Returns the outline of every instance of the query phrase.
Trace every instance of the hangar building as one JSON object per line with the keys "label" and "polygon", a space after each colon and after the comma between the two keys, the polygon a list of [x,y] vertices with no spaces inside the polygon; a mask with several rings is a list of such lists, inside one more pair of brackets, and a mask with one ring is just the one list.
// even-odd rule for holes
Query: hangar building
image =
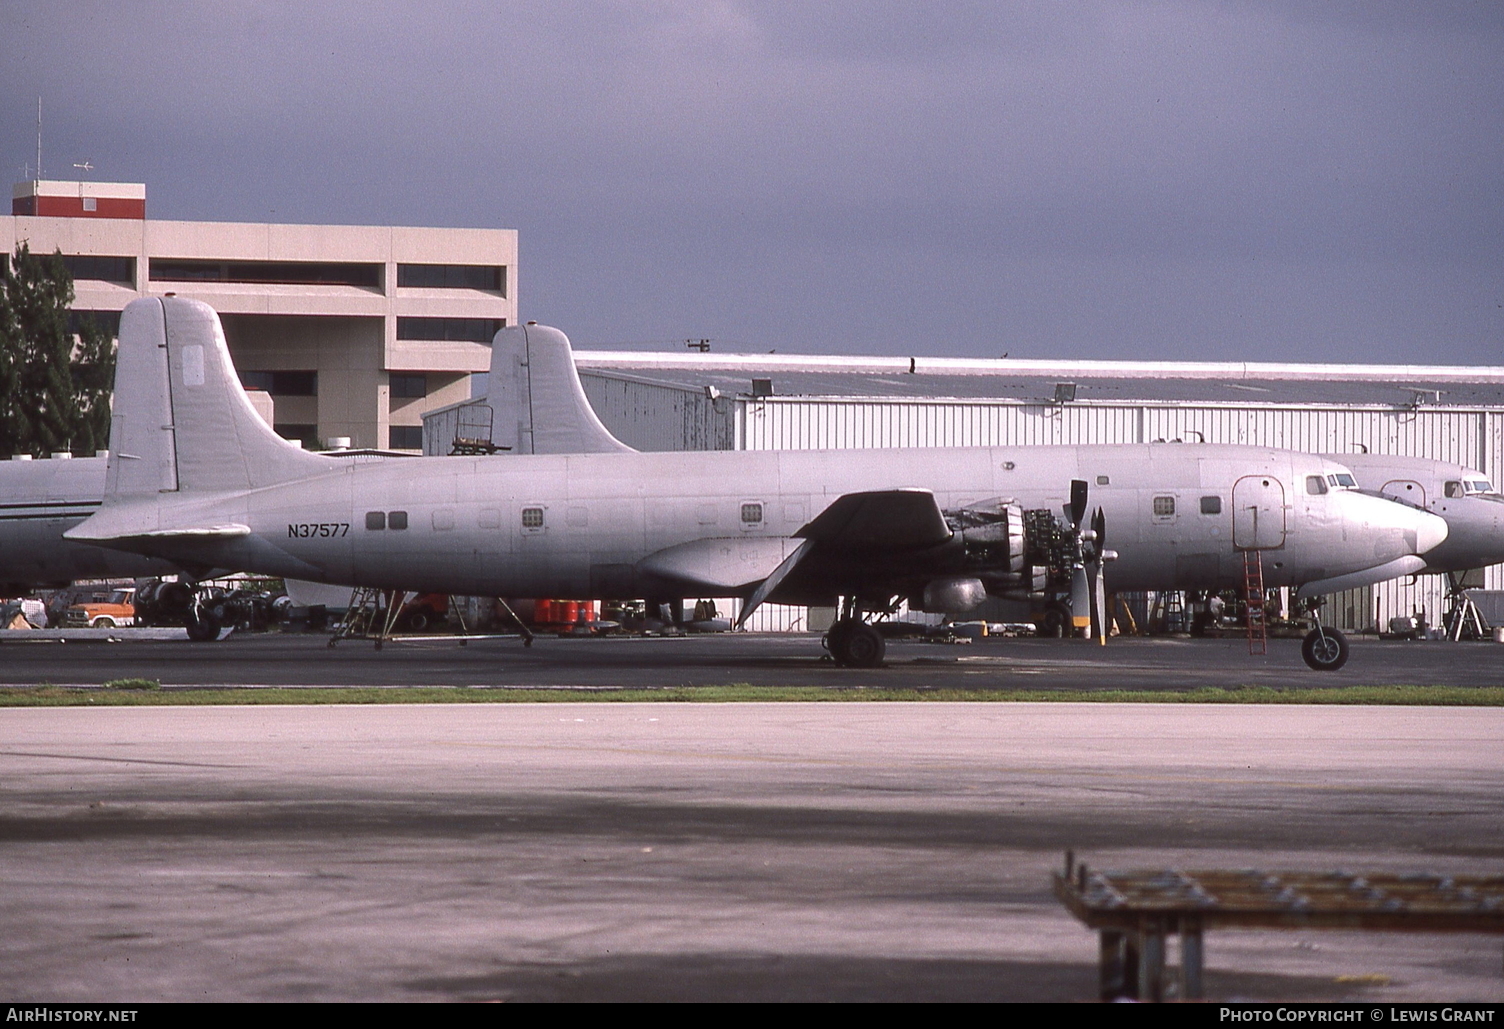
{"label": "hangar building", "polygon": [[11,215],[0,217],[0,233],[10,253],[23,240],[37,254],[61,253],[75,280],[75,308],[115,331],[123,306],[141,296],[171,292],[205,301],[219,312],[237,368],[248,387],[268,390],[274,402],[277,432],[313,447],[344,436],[356,447],[420,450],[423,412],[471,396],[470,374],[488,369],[490,341],[499,328],[516,322],[517,238],[516,230],[169,221],[147,219],[144,184],[34,180],[14,185]]}
{"label": "hangar building", "polygon": [[[944,359],[691,353],[663,354],[579,350],[576,357],[584,388],[604,424],[626,444],[644,450],[856,448],[1174,442],[1234,443],[1338,454],[1365,450],[1453,461],[1479,469],[1496,485],[1504,481],[1504,367]],[[1391,616],[1421,613],[1439,625],[1446,587],[1440,576],[1427,576],[1339,594],[1327,607],[1339,627],[1358,629],[1386,624]],[[432,412],[425,426],[428,453],[447,453],[457,416],[480,399]],[[804,612],[769,610],[764,627],[802,625]],[[1494,566],[1468,583],[1493,590],[1504,588],[1504,566]]]}

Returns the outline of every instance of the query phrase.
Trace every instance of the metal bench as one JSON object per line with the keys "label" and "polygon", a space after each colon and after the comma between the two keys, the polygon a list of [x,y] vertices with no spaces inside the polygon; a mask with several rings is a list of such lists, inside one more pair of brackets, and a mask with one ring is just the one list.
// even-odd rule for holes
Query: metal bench
{"label": "metal bench", "polygon": [[1504,934],[1504,876],[1453,876],[1428,873],[1375,873],[1236,870],[1177,870],[1093,871],[1067,851],[1064,870],[1052,873],[1055,896],[1087,927],[1100,932],[1100,991],[1102,999],[1132,998],[1156,1001],[1166,999],[1166,938],[1174,932],[1180,935],[1179,997],[1189,1000],[1203,998],[1203,933],[1216,928],[1343,929]]}

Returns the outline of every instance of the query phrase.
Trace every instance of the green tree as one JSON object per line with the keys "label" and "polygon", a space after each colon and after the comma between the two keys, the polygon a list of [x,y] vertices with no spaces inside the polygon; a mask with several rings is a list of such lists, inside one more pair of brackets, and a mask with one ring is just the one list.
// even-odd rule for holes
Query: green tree
{"label": "green tree", "polygon": [[23,241],[9,262],[0,260],[4,275],[0,279],[0,454],[44,454],[66,451],[88,454],[107,446],[114,365],[114,343],[92,318],[80,319],[77,338],[69,329],[70,309],[74,299],[73,281],[59,253],[43,256],[33,255]]}

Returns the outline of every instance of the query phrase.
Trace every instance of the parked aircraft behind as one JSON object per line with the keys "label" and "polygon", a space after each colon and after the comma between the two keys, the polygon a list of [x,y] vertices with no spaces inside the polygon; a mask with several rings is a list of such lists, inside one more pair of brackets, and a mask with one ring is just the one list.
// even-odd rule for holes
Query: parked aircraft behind
{"label": "parked aircraft behind", "polygon": [[107,463],[104,456],[0,461],[0,595],[15,596],[40,588],[60,588],[79,578],[132,578],[163,575],[176,571],[168,562],[138,554],[107,549],[93,543],[65,540],[62,535],[100,507],[104,491]]}
{"label": "parked aircraft behind", "polygon": [[1366,453],[1322,455],[1351,469],[1359,486],[1366,491],[1392,498],[1445,518],[1450,528],[1445,542],[1426,553],[1426,572],[1461,572],[1504,562],[1504,496],[1494,489],[1486,474],[1459,464],[1402,456]]}
{"label": "parked aircraft behind", "polygon": [[[906,598],[919,609],[956,610],[993,596],[1078,587],[1085,571],[1119,589],[1228,588],[1242,584],[1245,553],[1266,554],[1265,582],[1319,593],[1380,581],[1424,567],[1422,555],[1446,538],[1441,518],[1351,490],[1311,492],[1309,483],[1347,470],[1324,458],[1284,451],[1204,445],[1155,445],[786,452],[615,453],[441,458],[353,465],[298,449],[275,436],[255,415],[233,370],[217,314],[203,303],[167,296],[135,301],[122,314],[111,453],[103,506],[66,537],[156,557],[202,572],[224,567],[332,583],[464,594],[617,598],[741,595],[750,609],[765,601],[826,605],[847,598],[831,637],[832,653],[845,665],[871,666],[882,658],[882,639],[863,617]],[[1312,667],[1338,667],[1347,654],[1339,633],[1317,628],[1305,649]],[[1104,571],[1108,535],[1122,555]]]}

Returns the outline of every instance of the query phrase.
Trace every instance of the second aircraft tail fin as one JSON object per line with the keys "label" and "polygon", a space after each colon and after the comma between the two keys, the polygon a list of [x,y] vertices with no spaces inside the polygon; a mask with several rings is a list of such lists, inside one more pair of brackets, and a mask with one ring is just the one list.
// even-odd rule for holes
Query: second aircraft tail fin
{"label": "second aircraft tail fin", "polygon": [[608,431],[594,411],[580,381],[567,336],[559,330],[534,323],[501,329],[494,338],[487,399],[495,415],[493,441],[510,447],[514,454],[570,454],[632,451]]}

